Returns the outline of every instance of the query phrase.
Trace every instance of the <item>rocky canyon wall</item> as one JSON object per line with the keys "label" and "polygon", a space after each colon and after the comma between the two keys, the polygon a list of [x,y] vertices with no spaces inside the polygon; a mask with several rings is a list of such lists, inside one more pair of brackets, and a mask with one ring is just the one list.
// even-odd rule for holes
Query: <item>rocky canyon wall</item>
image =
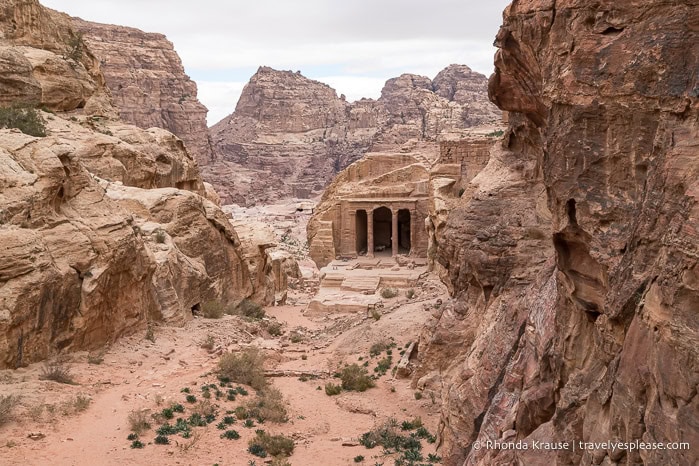
{"label": "rocky canyon wall", "polygon": [[215,198],[202,181],[195,162],[180,139],[160,128],[145,130],[118,121],[97,60],[71,27],[70,17],[43,8],[37,1],[0,0],[0,51],[7,60],[0,75],[0,87],[13,94],[2,93],[3,107],[19,103],[45,106],[56,113],[38,112],[44,123],[46,136],[30,136],[17,129],[0,129],[0,368],[16,367],[50,357],[59,352],[99,348],[122,335],[145,329],[147,322],[184,323],[203,302],[214,300],[234,303],[247,297],[263,302],[274,295],[271,259],[262,247],[243,245],[221,208],[204,196]]}
{"label": "rocky canyon wall", "polygon": [[244,205],[269,202],[291,196],[303,198],[319,194],[335,175],[370,150],[394,150],[409,140],[436,141],[440,136],[481,124],[496,123],[500,120],[500,113],[487,99],[487,79],[463,65],[450,65],[433,80],[421,76],[406,74],[387,82],[378,100],[364,99],[350,104],[326,84],[308,79],[298,73],[261,67],[244,89],[234,113],[211,128],[211,137],[216,151],[216,161],[203,167],[204,175],[222,195],[225,202],[233,202]]}
{"label": "rocky canyon wall", "polygon": [[212,151],[208,136],[206,117],[208,110],[197,100],[197,86],[186,74],[181,61],[171,42],[163,34],[149,33],[134,28],[90,22],[72,17],[72,26],[80,34],[90,50],[97,58],[122,120],[144,129],[155,127],[166,129],[182,139],[190,152],[201,165],[211,159]]}
{"label": "rocky canyon wall", "polygon": [[[415,385],[433,392],[442,401],[441,442],[446,465],[530,464],[697,464],[699,439],[699,262],[699,209],[696,198],[699,191],[699,108],[697,91],[699,2],[693,1],[515,1],[505,10],[504,23],[497,37],[496,72],[489,83],[491,99],[509,114],[509,127],[501,147],[492,149],[487,167],[476,176],[436,240],[434,257],[445,270],[454,300],[435,312],[420,341],[420,362]],[[571,442],[687,442],[689,449],[570,448]],[[568,448],[553,450],[480,448],[486,441],[515,442],[569,442]]]}

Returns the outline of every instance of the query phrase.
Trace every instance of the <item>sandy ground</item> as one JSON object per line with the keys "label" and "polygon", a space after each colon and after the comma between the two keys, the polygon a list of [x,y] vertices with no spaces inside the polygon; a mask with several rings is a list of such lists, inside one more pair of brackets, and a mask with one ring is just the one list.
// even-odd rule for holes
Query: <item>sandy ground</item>
{"label": "sandy ground", "polygon": [[[400,422],[420,415],[427,430],[435,434],[438,421],[438,406],[427,396],[417,401],[409,380],[393,378],[390,371],[377,381],[377,386],[362,393],[344,392],[337,396],[327,396],[322,388],[327,381],[340,382],[331,375],[345,363],[370,361],[370,370],[379,358],[369,359],[369,346],[379,341],[394,342],[393,364],[400,360],[398,353],[408,342],[416,340],[430,312],[425,308],[444,295],[436,279],[429,278],[417,297],[409,302],[403,294],[388,301],[380,320],[358,314],[306,315],[303,306],[286,306],[267,309],[267,315],[284,323],[284,335],[272,337],[255,324],[230,315],[218,320],[196,318],[182,328],[159,327],[154,330],[155,342],[148,341],[143,334],[126,337],[105,351],[101,364],[94,364],[95,354],[78,353],[71,356],[70,366],[76,385],[68,385],[39,379],[43,365],[37,364],[14,371],[0,371],[0,395],[14,394],[21,397],[12,420],[0,428],[0,464],[47,465],[263,465],[266,461],[247,453],[248,441],[259,428],[293,437],[296,449],[288,461],[293,465],[355,465],[354,457],[364,455],[363,465],[394,465],[393,457],[383,456],[381,446],[370,450],[355,444],[358,436],[392,416]],[[249,344],[265,349],[268,369],[278,376],[268,378],[283,394],[288,404],[289,422],[280,424],[267,423],[251,428],[244,427],[241,420],[232,426],[242,437],[237,440],[222,439],[216,425],[227,410],[231,410],[253,396],[252,388],[248,397],[238,396],[236,401],[212,400],[219,407],[217,421],[193,430],[197,433],[189,440],[173,434],[171,445],[154,445],[155,429],[142,434],[143,449],[130,449],[128,415],[135,410],[157,412],[173,403],[185,404],[187,414],[191,408],[181,390],[187,386],[194,395],[201,395],[201,385],[217,382],[214,372],[222,352],[238,350]],[[216,345],[212,352],[200,346],[211,335]],[[305,338],[293,344],[289,335],[294,328]],[[81,412],[78,396],[91,398],[89,406]],[[299,374],[305,372],[321,375],[318,379],[300,380]],[[434,453],[434,446],[424,443],[423,454]]]}

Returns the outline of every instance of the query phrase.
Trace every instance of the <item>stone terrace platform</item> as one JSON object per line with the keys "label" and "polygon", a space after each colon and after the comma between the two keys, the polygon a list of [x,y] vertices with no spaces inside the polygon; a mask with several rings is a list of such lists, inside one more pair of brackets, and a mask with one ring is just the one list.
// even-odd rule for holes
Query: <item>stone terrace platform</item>
{"label": "stone terrace platform", "polygon": [[336,260],[320,270],[320,290],[310,303],[308,309],[312,311],[333,312],[366,312],[371,308],[375,308],[382,300],[379,290],[386,287],[401,288],[409,288],[417,286],[418,280],[427,270],[427,263],[426,259],[403,257],[391,257],[390,252],[373,258],[362,258],[351,260]]}

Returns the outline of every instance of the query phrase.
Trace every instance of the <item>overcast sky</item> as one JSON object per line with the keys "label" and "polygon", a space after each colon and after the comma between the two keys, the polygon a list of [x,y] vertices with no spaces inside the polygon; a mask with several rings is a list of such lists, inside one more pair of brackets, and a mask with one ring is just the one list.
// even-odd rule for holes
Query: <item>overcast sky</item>
{"label": "overcast sky", "polygon": [[198,83],[200,101],[209,108],[209,124],[215,123],[233,111],[243,86],[261,64],[280,69],[300,70],[305,76],[327,83],[352,101],[364,97],[378,97],[385,80],[403,73],[417,73],[433,78],[441,69],[452,63],[464,64],[488,76],[493,70],[493,41],[501,23],[502,11],[510,0],[334,0],[227,0],[39,0],[46,6],[87,20],[135,27],[146,31],[163,33],[173,42],[187,73]]}

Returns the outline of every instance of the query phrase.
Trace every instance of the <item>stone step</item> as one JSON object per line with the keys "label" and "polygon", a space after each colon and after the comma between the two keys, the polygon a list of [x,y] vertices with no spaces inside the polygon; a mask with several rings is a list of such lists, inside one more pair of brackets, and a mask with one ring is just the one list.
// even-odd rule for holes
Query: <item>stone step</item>
{"label": "stone step", "polygon": [[365,291],[375,292],[379,286],[380,280],[380,276],[355,276],[351,277],[345,278],[341,285],[341,290],[346,291],[364,292]]}

